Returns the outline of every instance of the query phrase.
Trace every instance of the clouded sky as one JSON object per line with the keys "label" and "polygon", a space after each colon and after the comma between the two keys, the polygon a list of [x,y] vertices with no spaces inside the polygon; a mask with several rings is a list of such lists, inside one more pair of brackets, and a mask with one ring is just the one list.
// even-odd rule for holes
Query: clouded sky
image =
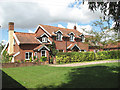
{"label": "clouded sky", "polygon": [[15,23],[15,30],[18,31],[32,32],[35,31],[35,30],[39,23],[40,24],[45,24],[55,26],[63,27],[67,28],[71,28],[72,29],[76,22],[77,29],[81,32],[84,32],[80,29],[83,28],[87,28],[85,29],[89,30],[93,27],[91,27],[91,22],[97,19],[99,19],[99,17],[103,15],[101,13],[99,10],[94,13],[88,9],[87,1],[83,6],[83,4],[78,2],[74,0],[28,0],[0,0],[0,24],[2,27],[1,29],[3,34],[5,34],[0,41],[3,40],[7,40],[8,36],[7,32],[8,28],[8,22],[12,21],[13,22]]}

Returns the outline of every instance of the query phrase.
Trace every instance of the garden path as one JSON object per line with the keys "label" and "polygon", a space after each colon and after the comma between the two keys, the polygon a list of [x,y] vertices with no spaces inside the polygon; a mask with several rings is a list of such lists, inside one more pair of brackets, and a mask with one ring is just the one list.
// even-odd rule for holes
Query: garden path
{"label": "garden path", "polygon": [[96,64],[107,63],[116,62],[120,62],[120,60],[106,60],[102,61],[96,61],[92,62],[94,61],[90,62],[86,62],[76,63],[66,64],[54,65],[49,65],[49,66],[62,67],[69,67],[80,66],[87,65]]}

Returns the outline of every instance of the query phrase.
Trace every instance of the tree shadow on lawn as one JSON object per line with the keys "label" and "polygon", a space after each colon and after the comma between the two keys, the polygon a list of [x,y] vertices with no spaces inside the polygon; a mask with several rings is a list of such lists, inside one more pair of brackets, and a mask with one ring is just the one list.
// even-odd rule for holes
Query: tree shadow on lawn
{"label": "tree shadow on lawn", "polygon": [[[68,83],[64,83],[56,87],[53,85],[47,86],[43,86],[43,88],[120,88],[120,84],[119,79],[120,79],[119,74],[120,67],[116,67],[100,66],[91,66],[93,67],[77,68],[72,69],[72,71],[68,74],[67,78],[69,81]],[[38,88],[39,90],[39,87]]]}
{"label": "tree shadow on lawn", "polygon": [[1,71],[2,73],[2,87],[3,89],[8,88],[20,88],[26,90],[27,90],[27,89],[15,80],[4,72],[5,71]]}

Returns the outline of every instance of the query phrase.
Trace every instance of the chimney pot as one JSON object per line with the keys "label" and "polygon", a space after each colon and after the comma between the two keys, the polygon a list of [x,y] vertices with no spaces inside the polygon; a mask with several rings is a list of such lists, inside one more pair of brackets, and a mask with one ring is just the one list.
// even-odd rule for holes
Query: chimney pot
{"label": "chimney pot", "polygon": [[14,22],[9,22],[9,30],[14,30]]}
{"label": "chimney pot", "polygon": [[77,30],[76,24],[74,27],[75,30]]}

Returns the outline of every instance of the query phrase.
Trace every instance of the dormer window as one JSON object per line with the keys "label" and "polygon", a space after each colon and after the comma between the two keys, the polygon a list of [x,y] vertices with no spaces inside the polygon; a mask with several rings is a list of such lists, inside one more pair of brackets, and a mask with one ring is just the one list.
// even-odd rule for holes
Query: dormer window
{"label": "dormer window", "polygon": [[74,41],[74,37],[75,39],[74,35],[75,35],[72,31],[70,34],[69,32],[70,40],[70,41]]}
{"label": "dormer window", "polygon": [[74,41],[74,35],[70,35],[70,41]]}
{"label": "dormer window", "polygon": [[62,41],[62,35],[59,31],[57,34],[57,39],[58,41]]}
{"label": "dormer window", "polygon": [[85,39],[83,33],[81,36],[82,42],[85,42]]}
{"label": "dormer window", "polygon": [[46,43],[48,39],[47,37],[42,37],[42,42]]}

